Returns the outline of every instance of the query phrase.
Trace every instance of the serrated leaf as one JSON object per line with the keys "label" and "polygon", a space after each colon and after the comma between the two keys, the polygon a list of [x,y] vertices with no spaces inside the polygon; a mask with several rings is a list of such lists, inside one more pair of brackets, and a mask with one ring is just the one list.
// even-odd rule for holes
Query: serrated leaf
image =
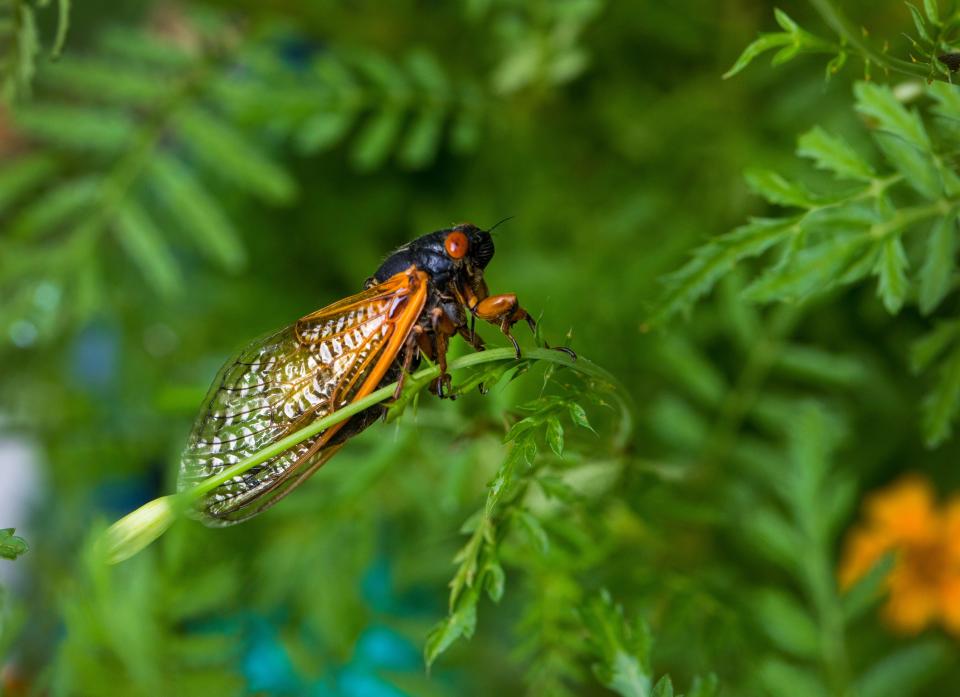
{"label": "serrated leaf", "polygon": [[790,595],[778,589],[770,588],[753,593],[755,616],[764,632],[779,649],[800,658],[815,658],[819,651],[819,633],[818,628],[808,612]]}
{"label": "serrated leaf", "polygon": [[958,234],[956,216],[950,215],[936,221],[928,238],[925,260],[920,272],[918,298],[921,313],[928,314],[935,310],[950,289],[958,244],[957,240]]}
{"label": "serrated leaf", "polygon": [[201,251],[228,270],[238,270],[245,262],[245,254],[237,233],[214,198],[209,195],[187,169],[176,160],[165,154],[159,154],[151,160],[149,167],[149,179],[161,197],[165,200],[168,210],[174,211],[184,228],[193,234],[193,238]]}
{"label": "serrated leaf", "polygon": [[909,110],[898,101],[890,87],[871,82],[858,82],[854,89],[857,111],[875,120],[880,129],[908,143],[918,150],[927,152],[931,149],[931,144],[921,119],[915,111]]}
{"label": "serrated leaf", "polygon": [[853,692],[859,697],[900,697],[904,695],[921,694],[921,688],[941,670],[948,666],[953,652],[944,642],[937,640],[926,640],[900,649],[873,663],[856,682]]}
{"label": "serrated leaf", "polygon": [[30,550],[25,540],[18,536],[14,535],[16,529],[12,528],[0,529],[0,558],[13,560]]}
{"label": "serrated leaf", "polygon": [[798,301],[833,288],[862,250],[871,242],[867,234],[857,235],[839,236],[803,249],[795,254],[789,262],[769,269],[743,291],[743,296],[747,299],[760,302],[781,301]]}
{"label": "serrated leaf", "polygon": [[664,279],[668,289],[647,324],[657,324],[692,306],[695,301],[710,291],[716,282],[736,264],[744,259],[760,255],[773,246],[789,238],[797,229],[798,218],[779,219],[753,219],[749,223],[715,239],[695,250],[693,258],[679,270]]}
{"label": "serrated leaf", "polygon": [[272,161],[229,123],[200,108],[191,108],[179,112],[175,118],[175,123],[189,146],[214,172],[254,195],[276,204],[289,202],[296,195],[297,189],[296,183],[286,171]]}
{"label": "serrated leaf", "polygon": [[435,660],[457,640],[462,637],[470,639],[475,631],[477,618],[476,607],[479,597],[476,589],[472,589],[462,595],[455,611],[440,622],[431,630],[425,642],[424,649],[424,659],[428,668],[433,664]]}
{"label": "serrated leaf", "polygon": [[505,584],[505,573],[500,563],[496,560],[490,559],[485,564],[483,570],[483,584],[489,598],[495,603],[499,603],[503,595]]}
{"label": "serrated leaf", "polygon": [[546,428],[546,439],[549,446],[554,453],[558,456],[562,456],[564,445],[564,429],[559,419],[556,415],[552,415],[547,419]]}
{"label": "serrated leaf", "polygon": [[672,681],[668,675],[664,675],[655,685],[651,694],[651,697],[674,697],[674,691]]}
{"label": "serrated leaf", "polygon": [[818,203],[813,194],[798,184],[787,180],[778,173],[768,170],[753,168],[746,172],[745,177],[748,184],[754,191],[762,196],[771,203],[783,206],[809,208]]}
{"label": "serrated leaf", "polygon": [[893,135],[883,132],[875,132],[874,138],[888,162],[896,168],[903,176],[906,183],[927,199],[934,200],[941,196],[943,188],[939,172],[929,153],[922,151]]}
{"label": "serrated leaf", "polygon": [[592,666],[594,673],[602,685],[624,697],[649,697],[652,684],[649,660],[651,641],[649,630],[643,622],[630,623],[625,619],[622,607],[614,604],[608,593],[604,591],[589,601],[581,612],[581,616],[590,636],[591,647],[600,660]]}
{"label": "serrated leaf", "polygon": [[838,178],[869,182],[876,176],[874,169],[843,139],[829,134],[817,125],[798,139],[798,155],[810,158],[814,160],[818,168],[832,171]]}
{"label": "serrated leaf", "polygon": [[514,513],[516,521],[518,522],[530,541],[541,554],[546,554],[549,550],[549,538],[539,519],[527,511],[520,509],[516,509]]}
{"label": "serrated leaf", "polygon": [[583,407],[579,404],[575,402],[571,402],[568,406],[568,408],[571,420],[577,426],[587,429],[596,433],[589,421],[587,414]]}
{"label": "serrated leaf", "polygon": [[115,232],[121,245],[132,260],[139,268],[146,280],[160,296],[171,297],[179,291],[181,283],[179,270],[167,244],[159,230],[143,209],[134,200],[128,199],[121,204],[116,214]]}
{"label": "serrated leaf", "polygon": [[892,314],[897,314],[902,307],[908,291],[908,284],[906,272],[907,262],[906,254],[899,236],[891,235],[881,244],[881,251],[875,271],[879,278],[878,292],[887,310]]}

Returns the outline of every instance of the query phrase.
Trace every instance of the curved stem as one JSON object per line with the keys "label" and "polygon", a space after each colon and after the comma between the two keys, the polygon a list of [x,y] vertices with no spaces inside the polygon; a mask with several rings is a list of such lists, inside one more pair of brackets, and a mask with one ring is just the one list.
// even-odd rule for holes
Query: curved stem
{"label": "curved stem", "polygon": [[829,27],[850,46],[860,54],[865,61],[876,64],[888,70],[912,76],[927,79],[931,77],[929,70],[920,64],[894,58],[878,52],[868,44],[861,34],[830,0],[808,0],[815,10]]}
{"label": "curved stem", "polygon": [[[349,404],[264,448],[255,454],[221,471],[180,494],[180,496],[194,502],[220,485],[338,423],[391,398],[396,388],[396,382],[376,390],[363,398]],[[572,368],[585,375],[602,380],[614,386],[618,383],[609,373],[586,359],[581,358],[574,360],[562,352],[549,349],[536,348],[525,350],[523,360],[535,360],[559,364]],[[517,360],[513,348],[498,348],[475,353],[455,359],[447,366],[451,371],[487,363]],[[419,371],[411,376],[411,383],[422,386],[439,376],[439,366],[430,366]]]}

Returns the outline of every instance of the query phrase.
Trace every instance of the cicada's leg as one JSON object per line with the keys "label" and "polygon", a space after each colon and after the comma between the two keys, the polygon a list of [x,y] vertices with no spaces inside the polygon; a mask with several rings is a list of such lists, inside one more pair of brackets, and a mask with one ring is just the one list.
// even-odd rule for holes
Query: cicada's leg
{"label": "cicada's leg", "polygon": [[419,336],[423,333],[423,329],[419,326],[415,325],[409,334],[404,345],[404,353],[403,362],[395,391],[393,397],[395,400],[400,398],[407,376],[409,375],[412,364],[418,350],[418,342]]}
{"label": "cicada's leg", "polygon": [[447,370],[447,362],[446,358],[449,337],[457,333],[458,329],[454,321],[441,306],[431,310],[430,318],[433,340],[433,352],[441,372],[434,385],[434,390],[438,397],[443,398],[448,395],[452,400],[455,396],[449,393],[452,379]]}
{"label": "cicada's leg", "polygon": [[[518,360],[521,356],[519,344],[510,332],[511,327],[518,322],[525,321],[535,335],[536,333],[536,321],[519,304],[515,294],[510,293],[491,296],[487,297],[479,302],[472,310],[476,316],[486,321],[499,326],[504,335],[512,341]],[[566,347],[551,347],[544,341],[545,348],[554,348],[576,359],[576,353]]]}

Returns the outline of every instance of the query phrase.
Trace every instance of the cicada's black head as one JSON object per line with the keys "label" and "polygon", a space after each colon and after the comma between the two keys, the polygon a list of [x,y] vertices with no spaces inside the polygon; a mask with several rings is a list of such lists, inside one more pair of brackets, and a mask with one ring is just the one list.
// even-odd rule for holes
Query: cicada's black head
{"label": "cicada's black head", "polygon": [[374,282],[381,282],[413,266],[427,273],[436,286],[445,286],[451,283],[482,278],[482,272],[494,255],[494,243],[490,233],[471,224],[465,223],[422,236],[399,248],[387,258],[373,276]]}

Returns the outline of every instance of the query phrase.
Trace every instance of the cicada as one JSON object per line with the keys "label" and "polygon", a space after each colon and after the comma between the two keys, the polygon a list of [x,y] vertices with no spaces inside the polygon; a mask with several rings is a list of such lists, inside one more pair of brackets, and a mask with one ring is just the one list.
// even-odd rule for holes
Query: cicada
{"label": "cicada", "polygon": [[[518,359],[521,351],[510,329],[523,320],[535,331],[536,323],[519,304],[515,294],[490,295],[483,274],[495,252],[491,232],[466,223],[427,234],[395,250],[366,282],[364,290],[299,319],[295,323],[249,344],[221,368],[204,402],[181,460],[178,489],[184,490],[242,460],[299,429],[367,395],[382,386],[397,382],[396,396],[400,395],[404,379],[424,355],[439,366],[440,375],[430,389],[441,397],[451,394],[446,358],[449,340],[459,334],[477,351],[485,347],[475,330],[475,318],[495,324],[514,345]],[[272,506],[322,466],[350,439],[375,422],[386,409],[381,404],[361,412],[212,489],[199,503],[194,513],[207,525],[222,526],[244,521]]]}

